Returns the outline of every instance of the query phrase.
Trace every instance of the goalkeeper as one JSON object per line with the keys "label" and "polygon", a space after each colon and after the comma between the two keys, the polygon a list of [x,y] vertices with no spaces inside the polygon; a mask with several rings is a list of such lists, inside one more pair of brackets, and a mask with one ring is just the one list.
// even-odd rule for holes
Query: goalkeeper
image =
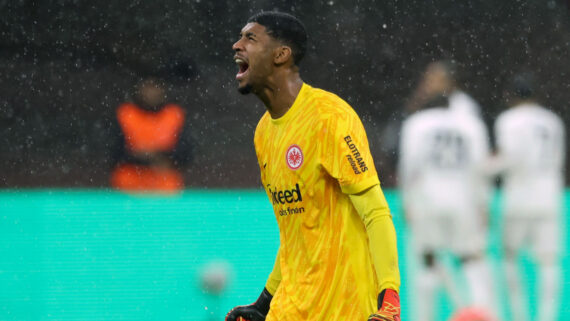
{"label": "goalkeeper", "polygon": [[296,320],[367,320],[400,321],[399,289],[400,283],[395,231],[388,205],[382,192],[363,125],[356,113],[344,100],[329,92],[312,87],[301,80],[298,66],[307,46],[307,36],[303,24],[296,18],[288,14],[275,12],[262,12],[251,17],[241,31],[239,40],[233,45],[234,59],[239,68],[236,78],[239,92],[243,94],[253,93],[263,102],[267,110],[257,125],[254,142],[261,173],[261,179],[274,210],[280,233],[280,244],[274,267],[257,301],[253,304],[236,307],[227,314],[226,321],[243,320],[257,321]]}

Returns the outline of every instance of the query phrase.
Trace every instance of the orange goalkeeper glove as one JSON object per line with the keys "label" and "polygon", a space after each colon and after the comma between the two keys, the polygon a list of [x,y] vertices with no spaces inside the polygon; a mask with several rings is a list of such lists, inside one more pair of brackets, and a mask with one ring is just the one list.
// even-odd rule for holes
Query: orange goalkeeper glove
{"label": "orange goalkeeper glove", "polygon": [[255,303],[248,305],[242,306],[238,306],[232,309],[226,316],[225,321],[264,321],[269,310],[271,300],[273,296],[272,296],[265,287],[261,294]]}
{"label": "orange goalkeeper glove", "polygon": [[390,289],[385,289],[379,294],[378,299],[378,304],[379,310],[375,313],[369,316],[368,321],[400,321],[400,302],[398,293],[394,290]]}

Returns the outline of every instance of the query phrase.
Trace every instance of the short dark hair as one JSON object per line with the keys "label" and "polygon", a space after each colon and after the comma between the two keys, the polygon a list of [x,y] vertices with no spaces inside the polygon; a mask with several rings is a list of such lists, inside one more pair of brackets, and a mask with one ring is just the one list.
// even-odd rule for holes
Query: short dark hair
{"label": "short dark hair", "polygon": [[295,64],[298,65],[304,56],[306,51],[307,43],[307,35],[305,27],[299,19],[290,14],[273,11],[267,11],[258,13],[250,17],[247,22],[250,23],[257,23],[265,27],[268,34],[274,38],[284,43],[292,49],[292,56]]}
{"label": "short dark hair", "polygon": [[440,59],[442,60],[437,60],[432,63],[438,66],[443,69],[443,70],[447,75],[451,81],[455,83],[460,77],[459,65],[457,61],[452,59]]}
{"label": "short dark hair", "polygon": [[437,94],[426,101],[422,108],[423,109],[433,108],[437,107],[442,108],[447,108],[449,105],[449,98],[446,96],[442,94]]}

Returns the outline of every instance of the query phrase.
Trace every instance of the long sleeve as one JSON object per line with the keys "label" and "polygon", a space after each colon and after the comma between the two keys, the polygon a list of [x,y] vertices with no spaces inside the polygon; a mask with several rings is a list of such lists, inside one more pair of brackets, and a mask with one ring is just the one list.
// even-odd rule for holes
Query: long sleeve
{"label": "long sleeve", "polygon": [[379,184],[374,186],[361,193],[348,195],[365,225],[369,239],[370,252],[380,286],[379,291],[387,288],[399,291],[400,281],[400,276],[399,272],[396,234],[389,208]]}
{"label": "long sleeve", "polygon": [[274,295],[281,281],[282,277],[281,273],[280,260],[280,252],[278,251],[273,269],[269,276],[265,286],[268,291],[271,295]]}

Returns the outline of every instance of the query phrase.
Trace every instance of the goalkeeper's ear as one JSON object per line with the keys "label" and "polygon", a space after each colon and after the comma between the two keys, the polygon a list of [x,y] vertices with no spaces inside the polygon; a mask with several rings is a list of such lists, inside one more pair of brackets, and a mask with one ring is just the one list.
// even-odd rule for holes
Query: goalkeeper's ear
{"label": "goalkeeper's ear", "polygon": [[276,48],[275,47],[274,56],[274,63],[277,65],[281,65],[286,63],[290,61],[293,62],[292,51],[292,50],[290,46],[289,46],[282,45]]}

